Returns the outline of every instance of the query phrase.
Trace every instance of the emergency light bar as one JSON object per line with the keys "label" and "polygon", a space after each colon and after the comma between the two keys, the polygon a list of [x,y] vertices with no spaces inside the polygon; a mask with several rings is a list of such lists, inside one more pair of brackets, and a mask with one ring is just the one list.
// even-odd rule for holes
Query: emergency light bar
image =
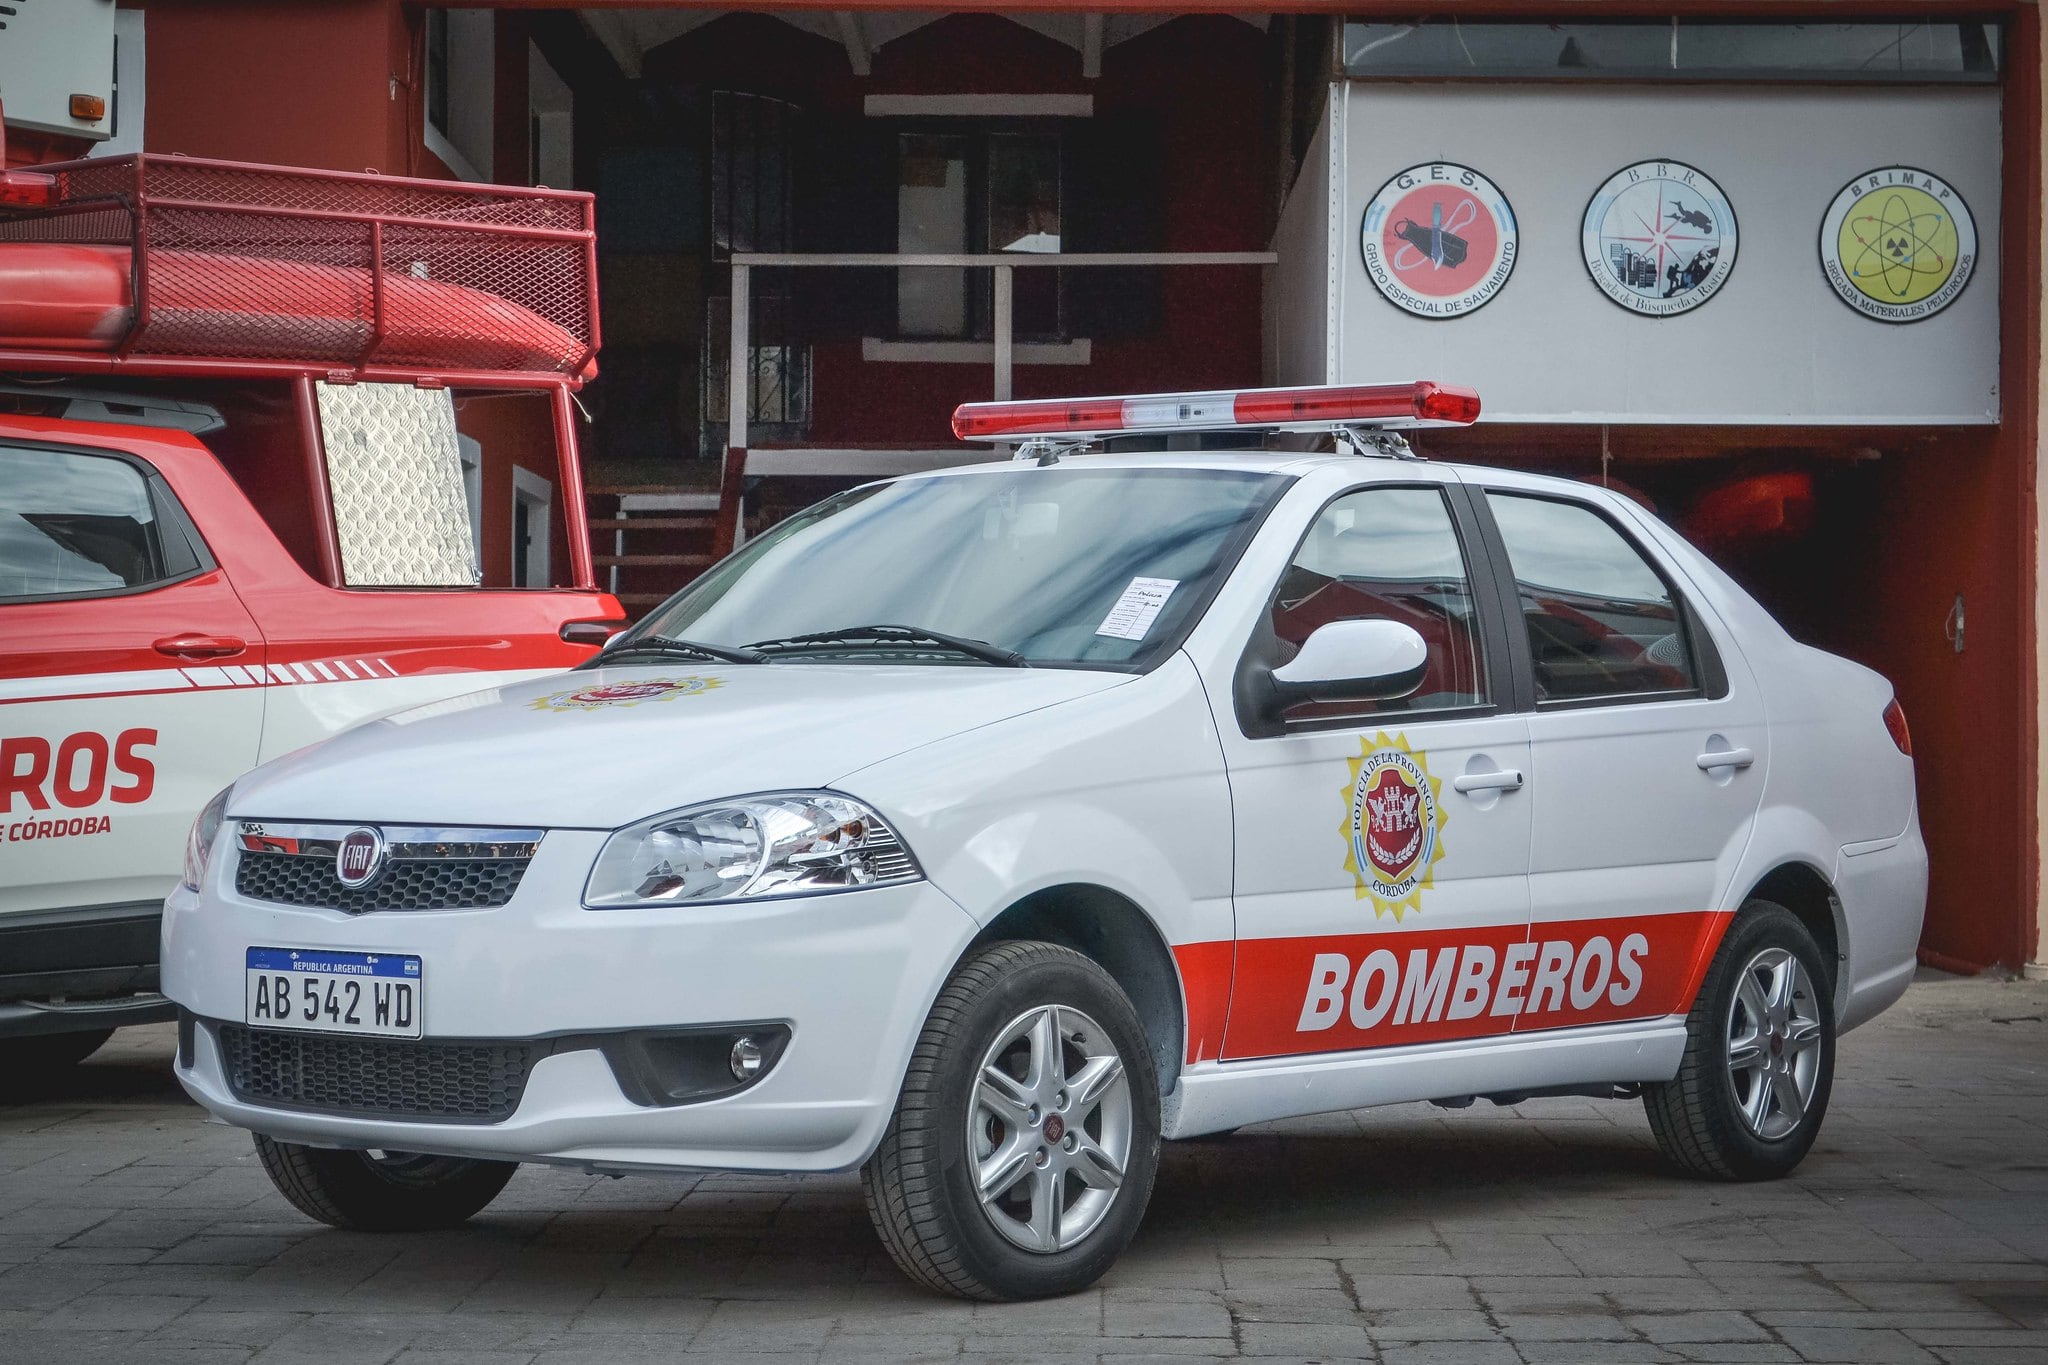
{"label": "emergency light bar", "polygon": [[962,441],[1003,441],[1011,438],[1056,436],[1077,438],[1240,427],[1273,430],[1320,430],[1349,425],[1383,428],[1472,424],[1480,414],[1480,396],[1470,388],[1421,381],[1395,384],[1299,387],[1207,392],[960,404],[952,417],[952,431]]}

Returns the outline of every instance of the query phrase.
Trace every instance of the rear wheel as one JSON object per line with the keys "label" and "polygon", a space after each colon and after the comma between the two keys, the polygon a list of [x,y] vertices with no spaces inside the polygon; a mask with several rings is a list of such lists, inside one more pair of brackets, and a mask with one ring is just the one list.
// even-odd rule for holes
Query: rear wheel
{"label": "rear wheel", "polygon": [[12,1038],[0,1042],[0,1082],[5,1088],[0,1094],[0,1101],[40,1092],[99,1049],[112,1035],[113,1029],[95,1029],[85,1031]]}
{"label": "rear wheel", "polygon": [[1799,1164],[1816,1139],[1830,1096],[1835,1052],[1835,1022],[1828,979],[1819,950],[1806,926],[1785,907],[1761,900],[1748,902],[1730,927],[1687,1020],[1688,1040],[1679,1075],[1673,1081],[1644,1087],[1644,1100],[1653,1133],[1665,1155],[1691,1174],[1720,1180],[1759,1180],[1784,1176]]}
{"label": "rear wheel", "polygon": [[253,1136],[258,1155],[277,1189],[303,1214],[338,1228],[376,1232],[423,1231],[457,1226],[490,1204],[516,1171],[517,1163],[388,1151],[335,1150],[281,1142],[259,1134]]}
{"label": "rear wheel", "polygon": [[962,963],[941,993],[919,1039],[892,1122],[862,1174],[871,1219],[898,1265],[913,1279],[941,1292],[982,1300],[1034,1298],[1076,1292],[1097,1280],[1129,1244],[1149,1200],[1159,1149],[1158,1088],[1141,1022],[1118,984],[1094,962],[1068,949],[1034,941],[994,945]]}

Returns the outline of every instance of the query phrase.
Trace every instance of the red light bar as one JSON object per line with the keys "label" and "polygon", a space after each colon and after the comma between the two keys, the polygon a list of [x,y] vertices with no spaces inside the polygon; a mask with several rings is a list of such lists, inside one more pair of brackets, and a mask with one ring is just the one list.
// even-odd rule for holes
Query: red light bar
{"label": "red light bar", "polygon": [[1101,436],[1110,434],[1223,429],[1235,427],[1274,429],[1323,429],[1340,423],[1384,427],[1473,423],[1480,413],[1480,396],[1469,388],[1422,381],[1396,384],[1305,387],[963,404],[956,409],[951,425],[957,439],[986,441],[1038,435]]}

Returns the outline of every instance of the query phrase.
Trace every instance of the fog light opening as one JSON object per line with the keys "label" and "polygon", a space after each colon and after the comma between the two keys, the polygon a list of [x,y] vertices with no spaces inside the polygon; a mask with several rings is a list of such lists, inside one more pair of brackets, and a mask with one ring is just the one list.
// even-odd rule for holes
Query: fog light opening
{"label": "fog light opening", "polygon": [[766,1058],[764,1049],[752,1036],[744,1035],[735,1040],[730,1053],[729,1064],[731,1072],[735,1079],[742,1082],[750,1081],[759,1075],[763,1069]]}

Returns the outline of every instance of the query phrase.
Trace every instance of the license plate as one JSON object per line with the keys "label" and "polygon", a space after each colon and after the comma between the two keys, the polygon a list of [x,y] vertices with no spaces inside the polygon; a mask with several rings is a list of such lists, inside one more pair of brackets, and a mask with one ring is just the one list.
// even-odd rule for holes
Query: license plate
{"label": "license plate", "polygon": [[421,1037],[423,970],[421,958],[413,956],[251,946],[246,953],[245,1023],[277,1029],[413,1038]]}

